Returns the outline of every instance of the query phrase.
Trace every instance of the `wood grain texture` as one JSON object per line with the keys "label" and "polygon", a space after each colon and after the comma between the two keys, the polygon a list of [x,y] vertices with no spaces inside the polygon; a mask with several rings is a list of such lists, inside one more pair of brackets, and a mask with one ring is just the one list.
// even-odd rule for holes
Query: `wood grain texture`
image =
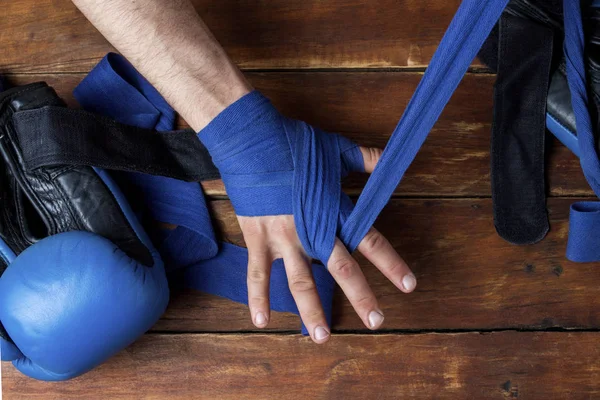
{"label": "wood grain texture", "polygon": [[[401,293],[374,267],[358,254],[358,259],[386,317],[383,329],[394,330],[544,329],[554,327],[600,329],[600,279],[598,263],[576,264],[565,259],[569,207],[573,199],[553,199],[549,202],[551,231],[541,243],[529,246],[514,246],[499,238],[493,227],[491,201],[487,199],[409,200],[393,200],[381,215],[376,226],[392,243],[413,269],[419,282],[416,292],[409,295]],[[154,327],[159,331],[207,332],[254,330],[246,306],[187,290],[174,292],[168,312]],[[224,233],[226,240],[243,246],[243,241],[229,201],[211,202],[217,221],[217,230]],[[338,291],[334,305],[333,329],[339,331],[366,330],[342,293]],[[299,319],[292,315],[275,313],[269,327],[273,330],[299,330]]]}
{"label": "wood grain texture", "polygon": [[[285,115],[303,120],[329,131],[342,133],[363,145],[383,147],[388,140],[422,75],[417,73],[371,72],[356,72],[334,73],[328,72],[290,73],[246,73],[255,87],[264,92]],[[464,79],[395,193],[402,196],[482,197],[490,195],[489,154],[494,76],[483,74],[469,74]],[[549,194],[553,196],[589,196],[593,194],[584,178],[577,158],[567,149],[549,135],[550,146],[548,151],[547,168]],[[8,77],[17,85],[46,79],[72,107],[76,105],[70,92],[83,79],[83,74],[18,75]],[[347,192],[353,194],[359,193],[367,178],[363,176],[355,176],[348,179],[344,186]],[[221,182],[209,182],[203,186],[209,195],[226,195]]]}
{"label": "wood grain texture", "polygon": [[508,399],[573,400],[598,398],[600,391],[600,333],[530,333],[503,332],[487,334],[357,335],[338,336],[325,345],[318,346],[296,335],[147,335],[105,364],[85,375],[72,381],[57,383],[44,383],[23,377],[7,363],[3,372],[4,395],[6,400],[21,399],[222,399],[383,399],[415,398],[424,399]]}
{"label": "wood grain texture", "polygon": [[[194,6],[237,65],[244,69],[424,67],[428,63],[459,4],[458,0],[445,1],[399,0],[311,0],[296,2],[285,0],[221,0],[193,0]],[[104,54],[114,49],[84,17],[69,0],[39,0],[35,1],[7,1],[3,3],[0,25],[0,72],[80,72],[89,70]]]}
{"label": "wood grain texture", "polygon": [[[380,334],[368,334],[341,291],[335,295],[332,341],[320,347],[297,334],[300,320],[294,315],[274,313],[267,334],[257,333],[245,306],[173,285],[170,307],[151,332],[92,372],[69,382],[47,383],[26,378],[7,363],[2,363],[4,399],[299,399],[304,398],[327,399],[581,399],[600,398],[600,279],[598,263],[574,264],[565,259],[570,199],[556,196],[592,196],[575,157],[554,139],[550,141],[547,169],[551,231],[541,244],[517,247],[500,240],[493,227],[489,177],[489,150],[494,76],[486,73],[467,74],[391,201],[375,224],[412,267],[420,283],[415,293],[403,295],[360,255],[356,256],[387,317]],[[255,87],[265,93],[284,114],[347,136],[366,146],[384,146],[414,91],[460,0],[304,0],[192,0],[200,15]],[[76,106],[71,91],[106,52],[114,50],[68,0],[5,1],[0,5],[0,74],[7,73],[15,85],[46,79],[72,106]],[[230,202],[217,199],[226,194],[221,182],[204,183],[219,236],[229,242],[244,245]],[[344,183],[344,191],[357,195],[367,179],[363,176],[350,176]],[[487,72],[477,59],[472,66],[476,72]]]}

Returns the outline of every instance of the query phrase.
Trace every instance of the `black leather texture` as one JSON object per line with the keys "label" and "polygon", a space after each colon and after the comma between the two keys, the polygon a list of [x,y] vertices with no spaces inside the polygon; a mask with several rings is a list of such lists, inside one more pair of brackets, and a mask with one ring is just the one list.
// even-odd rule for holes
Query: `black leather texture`
{"label": "black leather texture", "polygon": [[[550,84],[548,89],[547,106],[547,112],[565,128],[576,134],[575,118],[572,110],[570,94],[566,74],[564,56],[562,49],[562,39],[564,38],[562,0],[512,0],[506,8],[505,13],[531,19],[555,30],[554,59]],[[583,4],[584,10],[584,27],[586,31],[586,49],[590,88],[589,92],[590,96],[589,102],[592,121],[596,121],[596,126],[600,129],[600,23],[600,9],[589,7],[591,2],[587,1]],[[484,63],[493,70],[497,71],[498,57],[498,30],[495,29],[483,46],[479,56]]]}
{"label": "black leather texture", "polygon": [[152,266],[153,262],[149,251],[138,238],[112,193],[93,168],[86,166],[59,165],[43,167],[28,171],[24,166],[18,138],[14,133],[12,122],[14,115],[20,112],[48,106],[67,107],[53,89],[44,83],[35,83],[26,86],[10,89],[0,94],[0,151],[2,158],[0,165],[0,236],[17,255],[27,248],[45,237],[73,230],[93,232],[109,239],[130,256],[145,265]]}
{"label": "black leather texture", "polygon": [[[586,13],[585,23],[586,33],[586,47],[588,70],[588,79],[590,83],[588,94],[590,95],[589,100],[590,113],[593,121],[598,121],[600,102],[600,10],[593,8]],[[548,94],[547,105],[547,112],[555,118],[559,123],[570,131],[576,134],[576,130],[575,119],[571,104],[570,92],[567,81],[564,57],[562,57],[560,62],[553,74]],[[600,128],[600,126],[597,122],[596,126]]]}

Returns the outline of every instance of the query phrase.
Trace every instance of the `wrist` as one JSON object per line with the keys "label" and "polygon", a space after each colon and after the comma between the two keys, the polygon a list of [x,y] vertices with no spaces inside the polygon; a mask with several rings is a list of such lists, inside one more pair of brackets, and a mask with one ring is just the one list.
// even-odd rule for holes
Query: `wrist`
{"label": "wrist", "polygon": [[[285,214],[291,214],[293,171],[294,167],[287,133],[294,123],[282,116],[260,92],[254,90],[237,100],[218,115],[203,129],[197,135],[209,152],[214,163],[220,171],[227,193],[233,204],[236,214],[240,216],[251,216]],[[274,214],[274,204],[277,210]]]}
{"label": "wrist", "polygon": [[252,92],[253,88],[245,78],[239,69],[228,60],[226,62],[216,67],[211,67],[212,73],[192,77],[187,91],[189,95],[185,96],[188,105],[181,107],[180,114],[196,132],[200,131],[207,126],[210,122],[231,105],[246,95]]}

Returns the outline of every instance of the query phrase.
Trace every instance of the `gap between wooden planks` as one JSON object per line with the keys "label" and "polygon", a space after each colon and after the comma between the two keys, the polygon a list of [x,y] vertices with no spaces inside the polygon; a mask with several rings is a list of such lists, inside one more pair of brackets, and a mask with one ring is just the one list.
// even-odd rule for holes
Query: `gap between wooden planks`
{"label": "gap between wooden planks", "polygon": [[[293,335],[149,335],[91,374],[65,384],[45,384],[26,379],[9,367],[4,382],[6,398],[211,398],[374,398],[422,397],[427,398],[485,398],[570,399],[598,397],[597,333],[504,333],[452,335],[338,336],[324,349]],[[553,232],[538,246],[516,248],[501,241],[494,233],[488,199],[432,200],[416,199],[397,201],[384,213],[379,226],[414,266],[420,281],[419,291],[409,297],[400,294],[359,257],[384,306],[389,329],[502,329],[509,327],[544,329],[551,327],[598,329],[596,265],[575,265],[564,261],[567,199],[552,199],[550,204]],[[197,9],[237,64],[245,70],[266,69],[422,69],[428,63],[459,1],[381,0],[237,1],[194,0]],[[248,73],[250,80],[288,114],[371,145],[384,145],[421,75],[412,73],[368,72]],[[489,197],[489,141],[492,75],[468,75],[397,192],[398,196],[447,197]],[[0,27],[0,72],[22,73],[87,71],[111,48],[68,0],[42,0],[34,2],[6,2]],[[186,331],[251,329],[245,307],[186,291],[175,295],[168,313],[155,327],[160,331]],[[549,162],[550,193],[554,196],[591,196],[575,158],[561,146],[554,144]],[[334,328],[340,332],[363,329],[342,295],[338,294]],[[240,242],[228,202],[214,202],[215,217],[228,226],[227,239]],[[60,94],[69,93],[84,74],[49,75],[44,78],[57,84]],[[278,314],[272,328],[276,331],[297,329],[297,318]],[[347,192],[357,194],[365,180],[352,178],[345,185]],[[224,196],[221,184],[205,184],[208,194]],[[42,75],[12,75],[19,82],[38,80]]]}
{"label": "gap between wooden planks", "polygon": [[[399,0],[309,0],[294,2],[286,0],[248,1],[233,1],[193,0],[196,9],[236,64],[245,69],[346,68],[384,68],[423,67],[427,65],[460,2],[456,0],[445,1]],[[86,72],[105,54],[113,49],[74,6],[70,0],[37,0],[33,1],[7,1],[3,4],[0,25],[0,72]],[[474,62],[475,68],[482,65],[478,62]]]}
{"label": "gap between wooden planks", "polygon": [[[491,199],[395,199],[385,208],[376,226],[391,242],[413,269],[419,281],[417,292],[409,295],[401,293],[374,267],[357,253],[357,258],[385,314],[384,330],[424,330],[537,329],[559,328],[600,329],[600,277],[597,263],[575,264],[564,259],[568,225],[568,212],[572,199],[551,199],[549,203],[551,231],[541,243],[529,246],[515,246],[504,241],[494,232]],[[191,290],[173,292],[169,310],[153,329],[162,332],[223,332],[256,330],[250,322],[247,307]],[[216,223],[215,228],[226,240],[239,245],[244,244],[229,201],[213,201],[211,207]],[[334,302],[333,331],[367,331],[342,293],[338,292]],[[270,328],[275,331],[298,331],[300,322],[294,315],[274,313]]]}
{"label": "gap between wooden planks", "polygon": [[76,380],[59,383],[44,383],[24,377],[11,366],[4,369],[4,386],[6,399],[194,399],[385,399],[413,398],[434,399],[501,399],[511,398],[549,400],[598,398],[600,376],[600,333],[532,333],[500,332],[491,334],[351,335],[336,336],[327,345],[319,346],[297,335],[147,335],[100,367]]}

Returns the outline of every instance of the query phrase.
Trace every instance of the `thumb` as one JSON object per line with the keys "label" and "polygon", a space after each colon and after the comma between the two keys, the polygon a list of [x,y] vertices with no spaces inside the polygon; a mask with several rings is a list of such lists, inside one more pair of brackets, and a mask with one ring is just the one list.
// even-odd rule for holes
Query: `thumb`
{"label": "thumb", "polygon": [[381,149],[374,147],[367,147],[359,146],[352,141],[343,136],[338,135],[338,139],[340,146],[343,171],[341,176],[346,176],[350,171],[371,173],[374,169],[383,151]]}
{"label": "thumb", "polygon": [[379,148],[373,147],[367,147],[359,146],[360,151],[363,157],[364,163],[364,168],[366,173],[372,173],[374,169],[382,154],[383,150]]}

